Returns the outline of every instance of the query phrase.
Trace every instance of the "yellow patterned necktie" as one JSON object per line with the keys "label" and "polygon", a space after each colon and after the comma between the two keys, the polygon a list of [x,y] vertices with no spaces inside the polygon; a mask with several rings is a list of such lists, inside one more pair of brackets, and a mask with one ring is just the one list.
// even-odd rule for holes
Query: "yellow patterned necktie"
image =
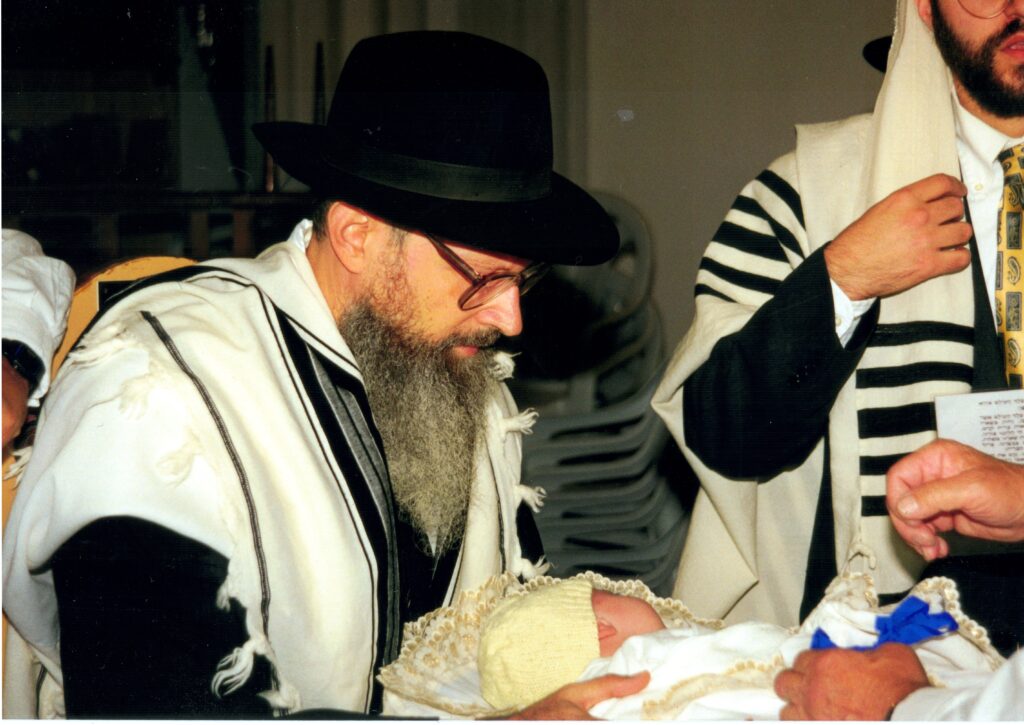
{"label": "yellow patterned necktie", "polygon": [[1000,153],[999,158],[1004,173],[1004,189],[999,214],[997,249],[995,304],[997,330],[1002,340],[1007,380],[1010,388],[1024,388],[1024,330],[1022,326],[1022,309],[1024,293],[1024,280],[1021,275],[1024,264],[1024,251],[1022,247],[1022,214],[1024,210],[1024,144],[1019,144]]}

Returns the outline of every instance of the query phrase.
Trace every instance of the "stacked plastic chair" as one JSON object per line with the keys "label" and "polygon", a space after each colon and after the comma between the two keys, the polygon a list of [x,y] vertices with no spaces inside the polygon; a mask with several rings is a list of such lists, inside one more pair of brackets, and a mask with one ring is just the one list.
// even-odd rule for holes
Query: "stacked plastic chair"
{"label": "stacked plastic chair", "polygon": [[523,301],[527,335],[539,329],[532,337],[524,337],[512,391],[521,407],[535,407],[541,414],[531,435],[524,437],[524,483],[543,488],[547,494],[543,508],[535,517],[548,560],[553,564],[552,576],[569,576],[589,569],[613,578],[641,578],[658,594],[670,594],[688,522],[688,504],[665,465],[666,454],[675,452],[666,429],[649,405],[663,367],[664,347],[658,314],[650,298],[652,267],[650,239],[641,217],[629,204],[608,195],[597,195],[618,225],[623,244],[618,257],[602,266],[559,269]]}

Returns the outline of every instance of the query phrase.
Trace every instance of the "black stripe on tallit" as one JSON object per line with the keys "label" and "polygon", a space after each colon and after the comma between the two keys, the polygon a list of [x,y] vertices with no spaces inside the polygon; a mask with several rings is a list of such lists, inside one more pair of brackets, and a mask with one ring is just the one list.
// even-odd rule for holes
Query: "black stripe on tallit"
{"label": "black stripe on tallit", "polygon": [[936,426],[934,403],[915,403],[906,405],[884,408],[871,408],[858,411],[858,428],[861,439],[906,435],[934,430]]}
{"label": "black stripe on tallit", "polygon": [[735,302],[733,299],[721,292],[705,284],[696,284],[694,290],[694,296],[695,298],[701,295],[710,295],[731,303]]}
{"label": "black stripe on tallit", "polygon": [[923,362],[900,366],[858,369],[856,373],[856,385],[858,389],[875,388],[895,388],[935,380],[963,382],[969,386],[973,379],[973,369],[970,365],[946,362]]}
{"label": "black stripe on tallit", "polygon": [[218,431],[223,445],[238,478],[240,489],[246,504],[260,582],[261,599],[260,610],[264,633],[269,637],[269,624],[271,593],[265,553],[263,548],[258,515],[248,477],[223,417],[216,405],[210,392],[184,359],[174,342],[163,326],[154,315],[146,311],[141,311],[142,316],[151,327],[181,371],[190,379],[204,403]]}
{"label": "black stripe on tallit", "polygon": [[786,263],[787,259],[778,239],[771,235],[758,232],[729,221],[725,221],[718,228],[712,239],[716,243],[738,250],[742,252],[773,261]]}
{"label": "black stripe on tallit", "polygon": [[874,456],[861,456],[860,461],[860,476],[871,476],[886,475],[890,467],[911,451],[904,453],[900,453],[888,455]]}
{"label": "black stripe on tallit", "polygon": [[888,516],[888,510],[886,506],[886,497],[883,495],[862,495],[861,512],[862,517],[875,517]]}
{"label": "black stripe on tallit", "polygon": [[[344,485],[356,508],[372,550],[363,552],[366,557],[374,559],[377,573],[375,610],[378,623],[372,673],[397,658],[401,635],[400,598],[398,575],[398,554],[395,544],[394,506],[390,486],[382,460],[383,443],[373,423],[368,400],[361,384],[358,380],[323,356],[305,342],[285,315],[278,310],[279,323],[287,354],[293,362],[301,384],[312,404],[313,411],[331,449],[323,454],[333,457],[344,476]],[[382,688],[373,678],[370,698],[366,705],[369,712],[381,711]],[[351,616],[340,611],[337,616]]]}
{"label": "black stripe on tallit", "polygon": [[[777,241],[797,256],[803,259],[804,255],[795,236],[792,231],[783,225],[765,211],[762,205],[754,199],[740,195],[734,202],[733,209],[761,219],[770,226]],[[782,261],[786,261],[785,254],[781,254]]]}
{"label": "black stripe on tallit", "polygon": [[711,273],[725,281],[744,288],[771,295],[776,293],[781,283],[779,280],[750,273],[727,266],[705,256],[698,267]]}
{"label": "black stripe on tallit", "polygon": [[925,321],[891,324],[878,324],[867,344],[870,347],[881,347],[905,345],[928,341],[941,341],[959,343],[973,347],[974,341],[974,332],[971,327],[944,322]]}
{"label": "black stripe on tallit", "polygon": [[802,228],[806,227],[800,196],[792,186],[774,172],[766,169],[755,179],[769,189],[788,206]]}

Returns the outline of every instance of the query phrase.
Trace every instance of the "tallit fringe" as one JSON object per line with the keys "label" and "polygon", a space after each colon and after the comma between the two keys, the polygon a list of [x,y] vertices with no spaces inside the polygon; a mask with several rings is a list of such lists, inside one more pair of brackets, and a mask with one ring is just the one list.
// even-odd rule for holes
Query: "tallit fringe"
{"label": "tallit fringe", "polygon": [[248,679],[253,669],[255,655],[269,656],[269,643],[265,635],[259,634],[251,637],[248,641],[240,647],[236,647],[232,653],[222,659],[218,664],[216,673],[211,684],[211,690],[214,695],[219,698],[229,695],[243,685]]}
{"label": "tallit fringe", "polygon": [[867,545],[862,539],[858,537],[851,546],[847,560],[843,570],[843,574],[849,572],[854,559],[858,557],[864,557],[867,561],[869,569],[873,570],[877,569],[877,558],[872,548]]}
{"label": "tallit fringe", "polygon": [[301,705],[300,693],[295,687],[288,683],[282,682],[279,686],[277,690],[269,690],[260,693],[260,697],[264,698],[273,708],[292,712],[299,709]]}
{"label": "tallit fringe", "polygon": [[12,453],[13,461],[3,478],[10,479],[19,477],[26,467],[31,457],[32,450],[32,446],[28,445],[13,451]]}
{"label": "tallit fringe", "polygon": [[245,549],[238,544],[241,525],[237,511],[226,509],[221,514],[234,546],[228,561],[228,574],[216,594],[216,606],[223,611],[230,610],[232,597],[246,607],[246,628],[250,638],[246,643],[221,660],[211,684],[211,690],[215,696],[222,697],[236,690],[248,680],[253,669],[255,656],[262,655],[269,661],[277,682],[277,688],[259,693],[275,709],[291,712],[301,707],[301,696],[298,689],[283,678],[270,642],[262,627],[258,592],[253,591],[251,584],[252,579],[244,573]]}
{"label": "tallit fringe", "polygon": [[[243,645],[221,660],[218,664],[217,671],[211,683],[211,690],[215,697],[221,698],[231,694],[247,682],[252,672],[256,655],[262,655],[269,661],[275,674],[279,679],[279,668],[267,637],[261,633],[253,636]],[[280,679],[276,689],[264,691],[260,694],[273,708],[290,712],[299,709],[301,705],[300,692],[290,683]]]}
{"label": "tallit fringe", "polygon": [[501,421],[502,433],[503,437],[507,436],[510,432],[528,435],[532,432],[532,428],[540,415],[534,408],[528,408],[515,415],[505,418]]}
{"label": "tallit fringe", "polygon": [[505,380],[511,377],[515,366],[513,357],[510,353],[503,351],[498,351],[494,353],[491,362],[491,371],[497,381]]}
{"label": "tallit fringe", "polygon": [[157,474],[166,482],[172,484],[179,483],[185,479],[191,470],[193,462],[201,449],[199,441],[192,431],[188,431],[185,443],[177,450],[161,458],[156,465]]}
{"label": "tallit fringe", "polygon": [[512,565],[511,569],[513,574],[527,581],[546,574],[551,568],[551,563],[546,561],[544,556],[542,556],[534,563],[523,557],[518,558]]}
{"label": "tallit fringe", "polygon": [[69,363],[85,366],[94,364],[120,351],[135,342],[134,338],[128,331],[127,326],[123,323],[119,323],[101,327],[89,335],[87,340],[76,346],[70,351],[65,360],[65,365]]}
{"label": "tallit fringe", "polygon": [[[121,390],[119,400],[119,410],[125,416],[136,419],[142,416],[147,410],[150,396],[155,389],[176,389],[177,377],[171,375],[162,367],[151,361],[148,372],[144,375],[133,378],[125,382]],[[179,391],[179,399],[184,395],[183,391]]]}
{"label": "tallit fringe", "polygon": [[544,499],[547,495],[545,489],[541,487],[534,487],[522,484],[515,484],[514,491],[517,497],[517,502],[525,502],[534,513],[539,513],[544,503]]}

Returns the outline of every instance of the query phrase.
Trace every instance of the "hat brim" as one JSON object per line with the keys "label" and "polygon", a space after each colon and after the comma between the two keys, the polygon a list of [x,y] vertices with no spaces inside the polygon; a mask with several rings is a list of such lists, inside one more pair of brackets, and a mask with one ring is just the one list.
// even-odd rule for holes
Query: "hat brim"
{"label": "hat brim", "polygon": [[892,35],[877,38],[869,42],[862,48],[862,54],[864,58],[872,67],[881,72],[886,72],[888,56],[892,41]]}
{"label": "hat brim", "polygon": [[573,265],[595,265],[611,259],[619,248],[618,230],[603,208],[589,193],[559,174],[552,173],[550,194],[537,200],[514,202],[481,202],[440,198],[386,186],[343,171],[327,161],[322,150],[328,148],[329,141],[326,126],[293,122],[256,123],[253,132],[281,169],[325,198],[340,199],[402,227],[428,232],[448,240],[491,251],[535,261]]}

